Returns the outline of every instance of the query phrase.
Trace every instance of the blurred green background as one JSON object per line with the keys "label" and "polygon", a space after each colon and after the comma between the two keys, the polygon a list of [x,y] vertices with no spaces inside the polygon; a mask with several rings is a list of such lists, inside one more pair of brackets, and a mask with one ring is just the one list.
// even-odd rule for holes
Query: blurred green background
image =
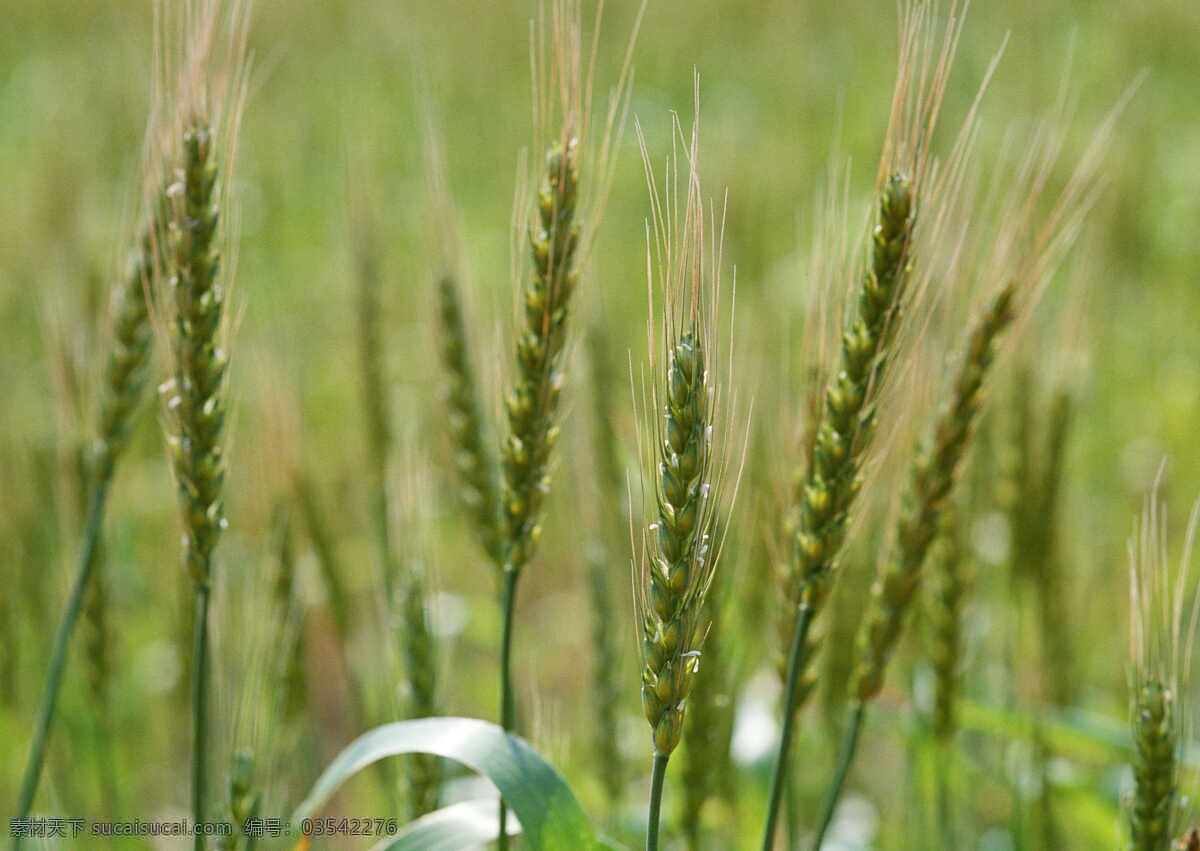
{"label": "blurred green background", "polygon": [[[435,353],[432,265],[416,78],[424,75],[439,115],[466,257],[476,352],[494,410],[497,379],[510,360],[509,225],[518,151],[529,144],[528,2],[261,1],[250,37],[256,61],[234,188],[240,230],[232,391],[237,401],[229,479],[231,528],[220,552],[228,589],[217,622],[227,651],[218,662],[223,736],[268,752],[276,739],[269,713],[242,684],[275,641],[263,617],[271,515],[297,462],[312,476],[362,617],[351,658],[370,677],[381,722],[399,678],[394,639],[380,627],[367,517],[355,328],[349,199],[362,197],[379,232],[399,479],[419,467],[433,472],[417,496],[429,521],[438,589],[445,713],[494,718],[495,586],[452,498]],[[993,54],[1009,34],[1007,52],[983,109],[980,157],[985,164],[1010,125],[1025,126],[1051,106],[1065,79],[1077,102],[1062,177],[1102,118],[1141,71],[1149,72],[1119,124],[1104,172],[1108,186],[1066,271],[1085,275],[1081,341],[1087,353],[1067,467],[1063,536],[1082,710],[1122,723],[1125,712],[1125,545],[1133,515],[1164,456],[1175,531],[1200,488],[1200,110],[1196,109],[1200,4],[1180,0],[1111,4],[1016,0],[971,8],[947,100],[945,127],[957,127]],[[82,429],[69,399],[72,365],[85,389],[102,350],[104,305],[130,235],[150,79],[152,24],[149,2],[2,0],[0,36],[0,483],[0,815],[14,799],[50,639],[70,574],[77,513],[69,461]],[[775,381],[797,371],[801,348],[784,330],[805,301],[804,253],[812,199],[830,160],[850,159],[853,220],[868,207],[895,72],[896,14],[892,4],[651,0],[638,45],[632,106],[654,151],[666,152],[671,108],[689,120],[693,66],[701,73],[705,186],[730,192],[725,254],[736,264],[741,334],[770,355],[743,363],[739,378],[768,425],[800,405],[800,393]],[[147,405],[119,476],[108,524],[114,755],[120,814],[149,818],[184,810],[187,713],[181,691],[184,576],[178,562],[175,506],[153,405]],[[561,768],[594,814],[601,799],[591,770],[588,605],[577,536],[614,512],[576,464],[564,462],[556,476],[544,546],[522,590],[517,685],[530,737]],[[600,323],[618,353],[644,351],[646,193],[631,126],[620,142],[620,163],[576,327]],[[271,803],[283,815],[323,765],[352,735],[308,542],[301,541],[316,719],[310,753],[276,755]],[[78,644],[38,809],[105,816],[95,707],[89,703]],[[871,733],[882,759],[864,759],[852,788],[876,805],[877,829],[855,847],[921,848],[914,806],[891,785],[915,747],[902,708],[876,716]],[[1117,843],[1120,760],[1088,759],[1069,748],[1053,766],[1070,849]],[[650,744],[640,714],[625,542],[610,543],[631,773],[617,835],[638,828]],[[972,815],[972,847],[1013,848],[1012,813],[1034,812],[1011,755],[990,753]],[[736,634],[742,733],[771,735],[774,629]],[[757,833],[768,765],[746,763],[738,832],[717,812],[710,847],[749,847]],[[814,801],[828,770],[829,737],[814,713],[801,746],[800,781]],[[610,1],[600,45],[603,68],[618,65],[636,4]],[[767,500],[770,483],[752,475],[735,519],[747,542],[764,533],[750,514]],[[772,596],[758,546],[745,546],[737,586]],[[586,438],[590,400],[571,390],[565,446]],[[367,780],[351,787],[344,809],[374,816],[386,807]],[[622,401],[614,416],[633,460],[632,406]],[[981,651],[967,676],[985,694],[993,664]],[[1033,364],[1054,345],[1053,330],[1025,339]],[[981,603],[970,634],[989,647],[989,609]],[[1081,307],[1052,292],[1043,308],[1051,315]],[[981,589],[1000,567],[980,556]],[[752,442],[751,467],[777,447]],[[995,395],[1002,414],[1012,378],[1004,375]],[[997,735],[1027,745],[1026,730]]]}

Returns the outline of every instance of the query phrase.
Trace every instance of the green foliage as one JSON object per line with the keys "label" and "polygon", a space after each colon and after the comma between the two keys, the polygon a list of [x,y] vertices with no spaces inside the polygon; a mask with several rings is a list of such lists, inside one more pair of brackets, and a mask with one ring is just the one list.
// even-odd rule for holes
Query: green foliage
{"label": "green foliage", "polygon": [[345,782],[371,763],[393,756],[416,753],[430,754],[461,763],[491,780],[521,823],[523,839],[530,851],[583,851],[601,847],[573,792],[560,775],[521,739],[492,724],[471,718],[431,718],[388,724],[364,734],[344,749],[323,773],[291,818],[297,827],[305,818],[314,816]]}

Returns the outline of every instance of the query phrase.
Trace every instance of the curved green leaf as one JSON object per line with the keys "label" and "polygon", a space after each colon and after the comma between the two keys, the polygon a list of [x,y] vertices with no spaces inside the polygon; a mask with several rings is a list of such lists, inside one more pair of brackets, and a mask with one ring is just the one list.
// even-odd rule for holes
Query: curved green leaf
{"label": "curved green leaf", "polygon": [[[496,799],[491,798],[454,804],[426,815],[412,822],[400,833],[375,845],[371,851],[461,851],[465,848],[485,846],[498,838],[498,808]],[[509,836],[519,834],[521,829],[516,819],[510,819],[507,824]]]}
{"label": "curved green leaf", "polygon": [[415,753],[434,754],[463,764],[491,779],[520,822],[530,851],[578,851],[600,847],[588,819],[565,780],[522,739],[507,733],[496,725],[476,719],[462,718],[427,718],[384,725],[366,733],[345,748],[318,779],[311,792],[292,817],[296,824],[315,813],[344,782],[367,766],[390,756]]}

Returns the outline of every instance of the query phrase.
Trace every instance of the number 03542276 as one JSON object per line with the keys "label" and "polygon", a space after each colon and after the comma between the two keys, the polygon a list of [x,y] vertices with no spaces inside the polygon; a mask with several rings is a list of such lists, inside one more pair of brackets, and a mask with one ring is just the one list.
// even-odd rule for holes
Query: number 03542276
{"label": "number 03542276", "polygon": [[306,836],[331,836],[335,835],[356,836],[386,836],[395,835],[399,828],[398,818],[374,818],[322,817],[320,818],[304,818],[301,823],[301,833]]}

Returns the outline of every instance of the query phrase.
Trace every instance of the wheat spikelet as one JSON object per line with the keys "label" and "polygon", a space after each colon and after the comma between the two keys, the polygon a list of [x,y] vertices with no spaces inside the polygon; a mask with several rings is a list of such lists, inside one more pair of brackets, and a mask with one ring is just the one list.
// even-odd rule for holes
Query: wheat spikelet
{"label": "wheat spikelet", "polygon": [[222,851],[247,851],[253,847],[257,832],[250,820],[259,818],[262,796],[257,785],[255,775],[255,761],[252,752],[242,750],[234,753],[231,759],[227,791],[228,798],[226,806],[233,832],[218,839],[217,847]]}

